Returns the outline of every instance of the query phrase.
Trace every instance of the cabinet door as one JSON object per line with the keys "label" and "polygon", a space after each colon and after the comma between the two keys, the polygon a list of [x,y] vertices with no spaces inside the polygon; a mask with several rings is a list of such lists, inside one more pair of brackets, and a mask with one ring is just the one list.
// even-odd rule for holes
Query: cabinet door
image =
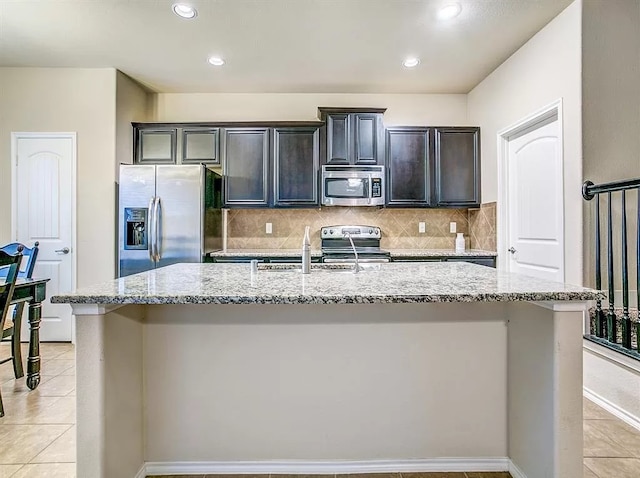
{"label": "cabinet door", "polygon": [[388,174],[387,205],[392,206],[415,207],[423,207],[431,205],[431,188],[429,128],[410,128],[388,128],[386,132],[386,157]]}
{"label": "cabinet door", "polygon": [[378,164],[378,130],[381,119],[381,115],[369,113],[354,113],[352,117],[354,144],[353,164],[364,165]]}
{"label": "cabinet door", "polygon": [[436,206],[445,206],[476,207],[480,205],[480,167],[479,128],[435,128],[435,178]]}
{"label": "cabinet door", "polygon": [[292,128],[275,128],[273,146],[274,174],[274,201],[276,206],[314,206],[318,204],[319,135],[318,128],[313,127],[309,128],[296,127]]}
{"label": "cabinet door", "polygon": [[220,164],[220,159],[218,151],[218,146],[219,128],[186,128],[182,130],[182,163],[197,163]]}
{"label": "cabinet door", "polygon": [[135,150],[134,163],[141,164],[174,164],[176,161],[176,142],[177,132],[176,128],[138,128],[134,130],[134,136],[136,145]]}
{"label": "cabinet door", "polygon": [[326,144],[326,158],[322,159],[328,164],[349,164],[351,161],[351,142],[350,119],[349,114],[329,114],[326,119],[326,133],[327,137]]}
{"label": "cabinet door", "polygon": [[255,206],[267,206],[269,202],[269,128],[230,128],[224,130],[224,178],[225,204],[230,207]]}

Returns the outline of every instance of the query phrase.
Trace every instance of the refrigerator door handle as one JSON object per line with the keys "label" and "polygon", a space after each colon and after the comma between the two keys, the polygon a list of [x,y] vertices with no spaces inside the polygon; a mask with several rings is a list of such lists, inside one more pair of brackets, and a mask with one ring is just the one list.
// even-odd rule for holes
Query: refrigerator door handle
{"label": "refrigerator door handle", "polygon": [[149,249],[149,259],[153,262],[155,262],[155,253],[154,240],[155,242],[154,233],[154,216],[155,196],[150,199],[148,210],[148,218],[149,222],[147,225],[147,229]]}
{"label": "refrigerator door handle", "polygon": [[154,221],[155,233],[156,255],[156,260],[158,263],[161,259],[162,241],[162,208],[161,199],[158,195],[156,198],[156,211]]}

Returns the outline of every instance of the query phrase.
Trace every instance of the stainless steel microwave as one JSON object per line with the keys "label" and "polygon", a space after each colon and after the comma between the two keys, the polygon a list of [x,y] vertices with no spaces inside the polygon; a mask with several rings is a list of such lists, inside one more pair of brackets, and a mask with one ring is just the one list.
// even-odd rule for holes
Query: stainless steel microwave
{"label": "stainless steel microwave", "polygon": [[322,169],[322,204],[326,206],[383,206],[385,201],[384,174],[384,166],[344,166],[324,165]]}

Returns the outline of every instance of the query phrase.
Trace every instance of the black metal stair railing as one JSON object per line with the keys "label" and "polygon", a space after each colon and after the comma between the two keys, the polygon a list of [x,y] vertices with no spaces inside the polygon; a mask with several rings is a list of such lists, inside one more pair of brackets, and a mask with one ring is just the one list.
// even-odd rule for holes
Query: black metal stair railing
{"label": "black metal stair railing", "polygon": [[[637,309],[640,304],[640,178],[596,185],[589,181],[583,183],[582,194],[585,200],[589,201],[595,198],[595,285],[597,289],[602,289],[600,196],[605,195],[607,202],[607,267],[608,307],[606,313],[602,308],[602,301],[598,299],[590,324],[590,329],[585,337],[636,358],[640,358],[640,318],[636,312],[634,321],[632,321],[629,304],[629,274],[627,232],[627,212],[634,209],[634,203],[628,209],[627,190],[637,190],[637,204],[635,204],[635,214],[637,218],[636,243],[636,258],[635,265],[636,273]],[[620,229],[621,249],[619,256],[614,253],[613,195],[616,191],[620,193],[621,217]],[[617,312],[615,302],[615,284],[614,271],[615,257],[620,257],[622,289],[622,308],[620,317]]]}

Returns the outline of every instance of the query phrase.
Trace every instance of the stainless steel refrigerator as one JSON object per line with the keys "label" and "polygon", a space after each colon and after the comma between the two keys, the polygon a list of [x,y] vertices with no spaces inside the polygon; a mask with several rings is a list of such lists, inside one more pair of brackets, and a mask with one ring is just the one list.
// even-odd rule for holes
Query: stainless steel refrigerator
{"label": "stainless steel refrigerator", "polygon": [[202,262],[206,253],[222,249],[222,220],[221,176],[202,165],[121,165],[119,177],[119,254],[118,277],[124,276],[180,262]]}

